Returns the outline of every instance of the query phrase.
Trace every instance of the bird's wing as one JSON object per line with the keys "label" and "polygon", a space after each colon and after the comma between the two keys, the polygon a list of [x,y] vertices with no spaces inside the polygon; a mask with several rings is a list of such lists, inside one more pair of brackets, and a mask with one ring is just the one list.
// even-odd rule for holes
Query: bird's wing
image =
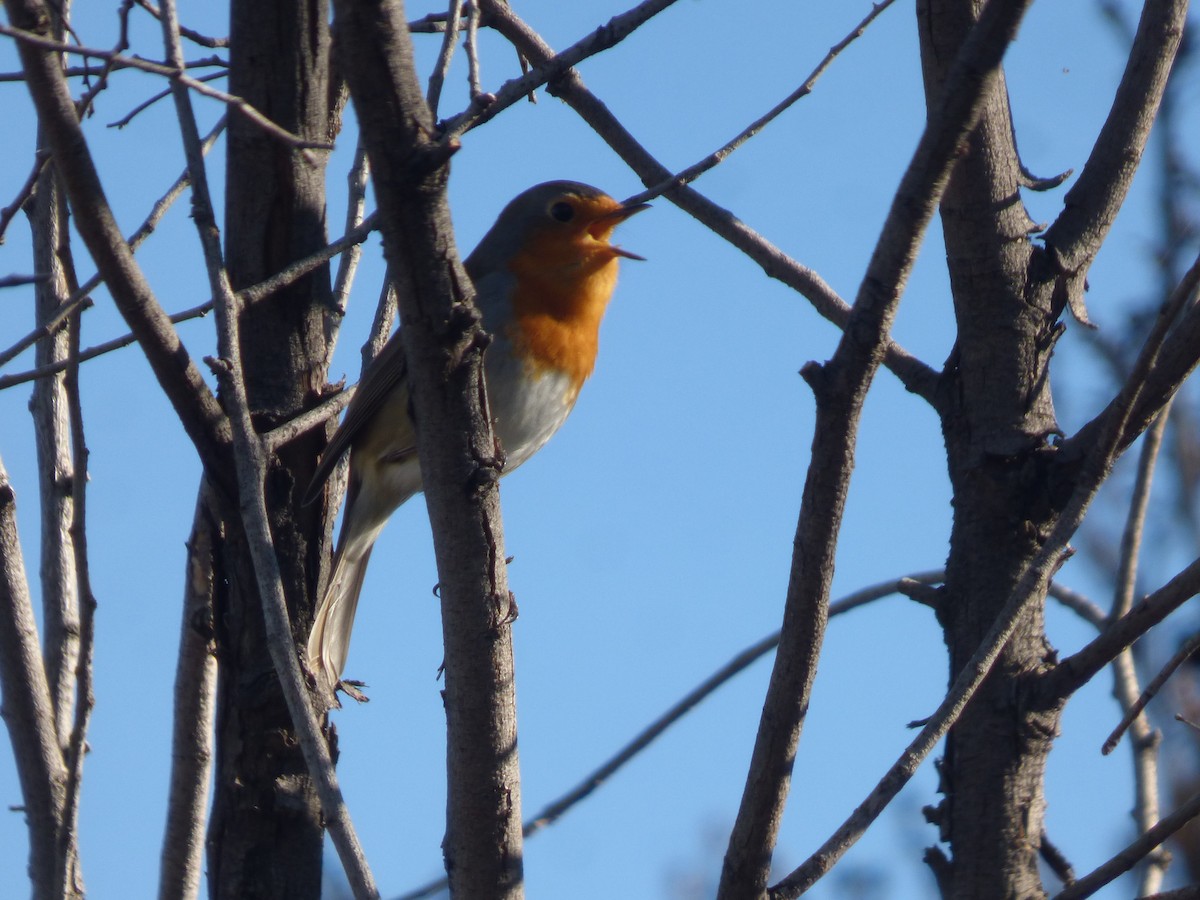
{"label": "bird's wing", "polygon": [[345,417],[329,443],[315,472],[305,498],[306,503],[311,502],[317,497],[338,462],[365,424],[369,422],[396,385],[406,380],[407,368],[400,332],[396,331],[388,341],[363,376],[350,403]]}

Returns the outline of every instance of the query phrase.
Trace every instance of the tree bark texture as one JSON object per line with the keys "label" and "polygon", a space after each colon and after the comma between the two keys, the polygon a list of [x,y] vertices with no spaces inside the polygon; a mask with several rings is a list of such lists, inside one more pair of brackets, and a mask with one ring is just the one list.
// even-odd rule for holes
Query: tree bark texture
{"label": "tree bark texture", "polygon": [[[966,143],[940,206],[959,337],[942,378],[942,424],[954,497],[954,512],[945,588],[938,611],[949,653],[952,679],[976,651],[1052,527],[1070,493],[1046,440],[1058,430],[1047,377],[1050,357],[1058,329],[1053,277],[1039,277],[1040,253],[1028,239],[1033,225],[1020,199],[1021,176],[1004,79],[998,78],[988,94],[977,126]],[[944,801],[928,814],[952,849],[949,861],[936,849],[929,856],[945,897],[1024,899],[1044,896],[1037,864],[1044,810],[1043,779],[1046,758],[1057,730],[1061,707],[1041,708],[1031,700],[1037,675],[1053,665],[1052,650],[1044,635],[1043,604],[1039,600],[1018,626],[991,673],[948,737],[941,775]],[[917,6],[927,101],[936,103],[947,67],[983,5],[960,0],[923,0]]]}
{"label": "tree bark texture", "polygon": [[[79,617],[73,544],[70,531],[73,516],[72,487],[74,468],[71,453],[68,405],[64,373],[36,381],[30,405],[35,421],[41,506],[41,551],[40,576],[45,634],[44,659],[52,696],[60,745],[65,748],[73,725],[77,662],[79,653]],[[49,277],[35,287],[36,316],[39,326],[55,319],[74,286],[69,240],[67,204],[53,164],[46,165],[26,208],[30,221],[36,269]],[[77,323],[73,318],[36,344],[35,362],[38,367],[66,360],[69,348],[69,329]]]}
{"label": "tree bark texture", "polygon": [[[215,795],[208,839],[209,886],[213,898],[318,898],[320,893],[323,832],[320,809],[266,645],[262,605],[240,522],[229,521],[218,555],[214,607],[219,666]],[[226,173],[225,258],[234,290],[251,285],[326,244],[324,156],[300,154],[236,114],[230,116]],[[284,128],[309,140],[328,140],[332,125],[328,105],[329,61],[328,6],[321,0],[292,3],[237,0],[232,5],[230,35],[230,89]],[[317,404],[325,381],[326,337],[324,322],[330,299],[328,266],[245,310],[240,324],[247,394],[256,427],[263,432]],[[330,521],[321,504],[301,504],[324,438],[319,429],[281,448],[267,474],[266,500],[292,625],[298,640],[307,634],[323,562],[329,557]]]}
{"label": "tree bark texture", "polygon": [[474,293],[455,249],[445,190],[451,147],[433,141],[434,127],[417,75],[402,3],[335,0],[335,31],[372,172],[390,275],[396,288],[421,466],[437,560],[445,655],[445,706],[447,718],[447,829],[443,850],[452,896],[476,900],[517,900],[524,896],[521,808],[511,624],[517,612],[508,587],[497,481],[501,466],[487,413],[482,367],[485,342],[471,298]]}

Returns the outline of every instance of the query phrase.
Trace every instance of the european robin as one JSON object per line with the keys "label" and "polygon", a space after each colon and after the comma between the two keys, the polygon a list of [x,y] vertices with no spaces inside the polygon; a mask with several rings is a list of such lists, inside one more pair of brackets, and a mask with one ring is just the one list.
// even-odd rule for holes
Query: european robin
{"label": "european robin", "polygon": [[[592,373],[597,355],[599,326],[617,281],[618,258],[643,259],[610,243],[614,228],[647,205],[625,206],[594,187],[570,181],[553,181],[533,187],[511,201],[463,265],[474,283],[484,328],[494,337],[484,355],[484,372],[494,430],[506,455],[505,475],[520,466],[557,431],[573,408],[583,383]],[[337,689],[347,656],[354,617],[372,547],[393,511],[423,487],[409,402],[404,351],[397,331],[365,373],[345,417],[328,446],[309,489],[309,499],[317,496],[342,454],[350,453],[345,513],[336,548],[332,574],[318,605],[307,647],[309,668]]]}

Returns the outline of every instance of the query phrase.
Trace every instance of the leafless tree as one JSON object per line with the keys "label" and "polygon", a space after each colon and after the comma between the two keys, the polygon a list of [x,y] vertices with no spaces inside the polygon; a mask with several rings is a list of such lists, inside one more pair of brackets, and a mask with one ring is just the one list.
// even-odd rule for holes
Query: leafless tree
{"label": "leafless tree", "polygon": [[[76,376],[85,360],[115,347],[81,349],[78,323],[96,283],[78,284],[66,214],[203,465],[188,550],[176,695],[172,782],[160,896],[195,895],[205,849],[212,897],[319,897],[323,832],[329,831],[355,897],[379,896],[335,776],[336,745],[324,701],[299,658],[328,565],[334,498],[306,507],[302,498],[348,392],[327,385],[332,347],[362,241],[379,227],[392,283],[381,302],[375,338],[385,335],[398,305],[440,580],[448,746],[447,872],[451,894],[468,899],[523,896],[522,845],[749,661],[774,651],[774,663],[741,802],[716,890],[719,898],[796,898],[830,872],[944,738],[940,802],[926,811],[942,842],[925,856],[945,897],[1045,897],[1041,859],[1066,883],[1057,897],[1083,897],[1139,864],[1144,894],[1158,891],[1167,862],[1159,847],[1200,812],[1200,793],[1177,797],[1167,812],[1157,798],[1157,742],[1145,722],[1134,726],[1138,837],[1103,866],[1079,878],[1044,834],[1044,768],[1070,697],[1111,668],[1131,713],[1141,692],[1129,648],[1200,590],[1200,561],[1136,589],[1146,489],[1169,408],[1200,359],[1200,258],[1166,272],[1154,315],[1135,323],[1107,404],[1075,434],[1062,433],[1051,394],[1052,355],[1068,316],[1086,325],[1086,277],[1127,195],[1162,104],[1188,11],[1186,0],[1144,0],[1109,115],[1050,225],[1034,225],[1021,192],[1056,190],[1069,177],[1035,178],[1018,155],[1003,65],[1029,0],[917,0],[927,119],[852,301],[691,185],[810,89],[828,65],[892,3],[877,3],[793,94],[728,145],[680,173],[664,168],[585,85],[578,68],[674,4],[646,0],[557,53],[503,0],[451,1],[446,12],[409,23],[401,2],[231,2],[229,38],[210,38],[181,26],[174,3],[122,2],[119,16],[151,14],[162,24],[161,62],[122,43],[110,51],[84,47],[70,34],[66,8],[35,0],[5,0],[8,26],[39,121],[27,184],[0,217],[0,230],[23,208],[32,226],[36,272],[27,281],[39,327],[0,353],[2,365],[36,342],[36,370],[0,376],[0,388],[33,382],[41,473],[41,635],[14,515],[15,493],[0,467],[0,687],[29,827],[31,883],[35,897],[84,896],[76,827],[96,653],[87,545],[87,450]],[[563,800],[521,823],[509,605],[493,436],[480,389],[484,337],[448,220],[448,160],[475,130],[542,87],[572,108],[648,187],[686,212],[800,295],[842,333],[828,361],[803,368],[816,402],[816,422],[779,633],[744,651]],[[932,608],[945,635],[950,685],[943,701],[873,791],[813,855],[783,876],[772,875],[773,858],[829,616],[896,591]],[[939,416],[955,510],[945,571],[917,573],[831,604],[833,572],[864,402],[882,365]],[[133,256],[162,210],[128,240],[116,227],[84,126],[90,102],[122,68],[149,72],[176,106],[186,171],[164,204],[188,190],[212,301],[170,317]],[[1122,454],[1143,437],[1108,611],[1052,584],[1086,513]],[[957,334],[952,356],[938,369],[893,342],[890,327],[933,216],[942,218]],[[361,141],[343,238],[326,234],[326,164],[352,101]],[[219,228],[192,99],[200,94],[228,104],[224,221]],[[491,29],[516,49],[526,73],[491,93],[481,90],[478,29]],[[1095,640],[1060,659],[1044,633],[1044,607],[1052,595],[1097,627]],[[435,114],[451,54],[461,38],[469,55],[470,106],[450,119]],[[212,310],[215,327],[212,391],[174,323]],[[423,84],[414,61],[413,34],[443,35],[437,70]],[[368,161],[379,212],[365,219],[363,193]],[[185,40],[218,54],[187,62]],[[1174,252],[1196,253],[1194,232]],[[229,76],[218,90],[204,68]]]}

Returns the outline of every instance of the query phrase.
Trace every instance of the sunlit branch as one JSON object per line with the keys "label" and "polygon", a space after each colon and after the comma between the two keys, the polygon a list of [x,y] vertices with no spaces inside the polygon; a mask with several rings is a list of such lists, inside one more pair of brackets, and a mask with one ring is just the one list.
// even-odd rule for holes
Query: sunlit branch
{"label": "sunlit branch", "polygon": [[[842,329],[848,321],[850,306],[816,272],[793,259],[752,229],[730,211],[719,206],[689,186],[671,188],[663,195],[757,263],[769,277],[779,280],[810,301],[817,313]],[[569,70],[548,90],[567,102],[615,151],[647,185],[660,183],[671,178],[673,174],[657,160],[630,134],[601,101],[586,88],[577,72]],[[497,0],[479,0],[489,24],[507,38],[525,56],[537,63],[544,63],[554,58],[554,52],[508,5]],[[891,341],[885,351],[884,364],[897,376],[907,389],[934,404],[939,373]]]}
{"label": "sunlit branch", "polygon": [[[244,380],[238,326],[241,304],[228,282],[210,195],[201,143],[187,87],[177,80],[173,91],[188,167],[192,174],[193,213],[214,298],[220,359],[213,362],[225,389],[232,429],[238,503],[262,603],[268,647],[308,769],[319,796],[326,825],[357,900],[378,896],[378,891],[355,832],[334,769],[330,753],[300,668],[288,615],[279,566],[268,521],[264,489],[267,456],[252,424]],[[182,58],[174,0],[163,0],[162,17],[164,40],[169,58],[176,62]]]}
{"label": "sunlit branch", "polygon": [[841,53],[854,41],[865,33],[867,27],[887,8],[892,4],[893,0],[880,0],[847,36],[833,46],[799,87],[764,115],[752,123],[731,141],[691,166],[662,181],[645,191],[623,201],[624,205],[633,205],[653,199],[671,188],[692,183],[701,175],[720,164],[735,151],[798,101],[812,92],[817,81]]}
{"label": "sunlit branch", "polygon": [[607,23],[562,52],[547,59],[526,74],[507,82],[493,94],[477,95],[468,109],[443,123],[443,143],[452,141],[468,130],[484,123],[503,110],[524,98],[537,88],[556,79],[574,66],[588,58],[615,46],[656,15],[674,4],[678,0],[645,0],[635,7],[613,18]]}
{"label": "sunlit branch", "polygon": [[242,98],[217,90],[198,80],[184,74],[183,63],[179,69],[135,57],[125,57],[113,52],[79,46],[43,38],[31,32],[0,24],[0,33],[32,46],[61,53],[71,53],[114,62],[121,62],[128,67],[169,78],[196,92],[221,102],[236,110],[267,133],[290,146],[302,150],[332,150],[332,145],[327,142],[305,140],[276,124]]}

